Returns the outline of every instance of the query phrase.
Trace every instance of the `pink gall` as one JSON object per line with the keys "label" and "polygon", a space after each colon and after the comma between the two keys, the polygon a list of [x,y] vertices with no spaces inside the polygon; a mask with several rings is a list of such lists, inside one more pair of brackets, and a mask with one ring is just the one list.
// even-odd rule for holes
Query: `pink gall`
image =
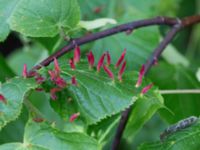
{"label": "pink gall", "polygon": [[146,93],[152,88],[153,84],[150,84],[148,85],[142,89],[141,93],[142,95]]}
{"label": "pink gall", "polygon": [[126,66],[126,61],[124,61],[118,73],[118,77],[119,81],[122,81],[122,76],[125,70]]}
{"label": "pink gall", "polygon": [[104,60],[106,53],[103,53],[103,54],[100,58],[97,65],[97,72],[99,72],[101,67],[102,67],[102,66],[104,62]]}
{"label": "pink gall", "polygon": [[103,67],[105,72],[106,72],[111,79],[114,79],[114,76],[111,70],[105,65]]}
{"label": "pink gall", "polygon": [[72,122],[80,116],[80,115],[79,111],[78,113],[72,114],[69,119],[70,122]]}
{"label": "pink gall", "polygon": [[24,63],[22,75],[25,79],[26,78],[28,77],[27,65],[25,64]]}
{"label": "pink gall", "polygon": [[61,73],[60,72],[60,68],[58,62],[56,58],[54,58],[54,69],[57,74]]}
{"label": "pink gall", "polygon": [[111,57],[109,52],[106,52],[107,60],[107,65],[109,66],[111,63]]}
{"label": "pink gall", "polygon": [[88,62],[90,67],[92,68],[94,65],[94,56],[91,50],[87,55]]}
{"label": "pink gall", "polygon": [[56,93],[62,90],[60,89],[62,88],[52,88],[50,91],[50,95],[52,100],[56,100],[57,98]]}
{"label": "pink gall", "polygon": [[73,71],[75,68],[74,60],[71,58],[69,61],[70,67]]}
{"label": "pink gall", "polygon": [[66,82],[63,78],[59,77],[57,77],[54,82],[55,82],[55,84],[61,88],[62,88],[66,87],[67,83]]}
{"label": "pink gall", "polygon": [[5,104],[7,104],[7,102],[5,98],[1,93],[0,95],[0,101],[4,103]]}
{"label": "pink gall", "polygon": [[75,46],[74,53],[74,59],[73,59],[75,64],[79,62],[80,60],[80,53],[81,55],[80,51],[80,47],[79,46]]}
{"label": "pink gall", "polygon": [[35,79],[38,84],[42,84],[45,80],[45,78],[41,76],[37,76]]}
{"label": "pink gall", "polygon": [[74,75],[71,79],[71,84],[76,86],[77,85],[77,81],[75,76]]}
{"label": "pink gall", "polygon": [[124,49],[124,51],[122,53],[115,66],[115,68],[118,68],[124,59],[126,53],[126,49]]}
{"label": "pink gall", "polygon": [[136,84],[135,87],[139,87],[142,83],[142,80],[144,75],[145,67],[143,64],[140,70],[138,79]]}

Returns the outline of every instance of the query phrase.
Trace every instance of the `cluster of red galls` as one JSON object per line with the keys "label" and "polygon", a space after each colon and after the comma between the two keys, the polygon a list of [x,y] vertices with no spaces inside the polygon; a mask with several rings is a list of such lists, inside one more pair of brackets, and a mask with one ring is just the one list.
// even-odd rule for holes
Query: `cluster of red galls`
{"label": "cluster of red galls", "polygon": [[[56,58],[54,58],[54,70],[49,70],[48,72],[50,76],[50,80],[58,87],[55,87],[50,90],[51,97],[54,101],[55,100],[57,99],[56,92],[58,92],[60,91],[67,86],[67,84],[65,80],[60,76],[61,70],[59,66],[58,62]],[[104,70],[111,79],[114,80],[114,75],[110,69],[109,68],[109,67],[111,63],[111,58],[109,52],[105,52],[100,58],[98,62],[96,68],[98,73],[100,70],[102,66]],[[126,50],[125,48],[120,57],[115,65],[115,68],[119,68],[120,67],[118,74],[118,79],[121,83],[122,81],[122,76],[125,70],[126,66],[126,62],[124,59],[126,54]],[[69,60],[69,63],[72,70],[76,69],[76,65],[80,60],[81,53],[80,51],[80,47],[78,46],[76,46],[74,52],[74,57]],[[135,87],[139,87],[141,85],[142,81],[144,75],[145,67],[143,64],[140,70],[137,82],[135,86]],[[93,54],[91,50],[87,55],[88,63],[89,63],[89,67],[92,68],[94,67],[95,59]],[[45,80],[46,79],[39,74],[35,72],[34,72],[33,76],[34,76],[38,84],[40,84],[44,82]],[[24,78],[27,78],[28,76],[27,66],[25,63],[24,65],[22,74]],[[142,89],[141,94],[142,95],[146,93],[152,86],[154,84],[150,84],[148,85]],[[76,113],[71,115],[69,121],[72,122],[81,114],[78,112]],[[71,80],[71,84],[76,86],[77,85],[77,81],[75,76],[72,76]],[[5,98],[1,93],[0,96],[0,101],[1,101],[6,104],[7,102]],[[104,64],[105,56],[107,61],[106,65]],[[40,89],[35,89],[38,90],[42,90]],[[120,66],[121,64],[121,68]]]}

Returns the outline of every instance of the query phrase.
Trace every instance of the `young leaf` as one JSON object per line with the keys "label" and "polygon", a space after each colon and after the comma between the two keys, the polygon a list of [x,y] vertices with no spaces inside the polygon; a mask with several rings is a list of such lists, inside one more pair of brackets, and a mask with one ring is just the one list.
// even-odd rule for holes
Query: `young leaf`
{"label": "young leaf", "polygon": [[109,18],[99,18],[101,19],[97,19],[92,21],[81,21],[79,22],[79,26],[86,29],[87,30],[92,30],[106,26],[108,24],[115,24],[117,23],[116,20]]}
{"label": "young leaf", "polygon": [[138,149],[139,150],[175,150],[194,150],[199,149],[200,145],[199,139],[200,137],[200,122],[198,119],[198,121],[189,127],[185,128],[173,133],[169,136],[163,141],[161,143],[161,141],[149,143],[145,143],[141,145]]}
{"label": "young leaf", "polygon": [[8,19],[12,13],[14,8],[15,8],[16,4],[19,1],[17,0],[1,0],[0,3],[0,25],[1,23],[0,28],[0,42],[5,40],[8,35],[10,31],[10,29],[8,23],[7,24]]}
{"label": "young leaf", "polygon": [[100,150],[100,146],[97,142],[97,141],[90,137],[82,133],[70,133],[62,132],[53,128],[45,122],[39,123],[34,122],[30,120],[29,121],[26,126],[25,131],[24,139],[23,143],[10,143],[2,145],[0,147],[1,150],[14,149],[25,149],[30,150],[34,149],[41,150],[60,150],[64,149],[69,150],[85,150],[83,149],[92,150]]}
{"label": "young leaf", "polygon": [[66,31],[71,29],[75,27],[79,21],[80,17],[80,12],[79,7],[76,0],[36,0],[38,1],[32,0],[21,0],[16,7],[9,20],[9,24],[12,30],[18,31],[19,32],[27,36],[36,37],[52,37],[59,33],[62,30]]}
{"label": "young leaf", "polygon": [[38,86],[35,81],[34,79],[25,79],[20,77],[16,77],[12,79],[3,84],[2,85],[0,88],[0,94],[1,94],[5,97],[6,103],[7,104],[0,102],[0,130],[9,122],[14,120],[18,117],[21,112],[22,106],[23,101],[27,93],[28,92],[32,89],[34,89]]}
{"label": "young leaf", "polygon": [[135,106],[132,111],[129,118],[126,128],[125,132],[124,133],[124,137],[131,141],[135,137],[138,132],[149,119],[154,115],[157,110],[164,107],[163,103],[163,99],[162,96],[159,96],[158,91],[154,90],[150,95],[146,95],[144,98],[143,96],[138,99],[135,104]]}

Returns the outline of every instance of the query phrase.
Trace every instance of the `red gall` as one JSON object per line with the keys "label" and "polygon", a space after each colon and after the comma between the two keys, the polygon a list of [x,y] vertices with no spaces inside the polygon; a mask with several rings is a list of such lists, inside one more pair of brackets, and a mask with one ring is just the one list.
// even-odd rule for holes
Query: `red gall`
{"label": "red gall", "polygon": [[58,62],[56,58],[54,58],[54,69],[57,74],[61,73],[60,72],[60,68]]}
{"label": "red gall", "polygon": [[104,62],[104,60],[106,53],[103,53],[103,54],[100,58],[97,65],[97,72],[99,72],[101,67],[102,67],[102,66]]}
{"label": "red gall", "polygon": [[38,77],[37,75],[35,79],[38,84],[42,84],[45,80],[45,78],[40,75]]}
{"label": "red gall", "polygon": [[105,72],[106,72],[111,79],[114,79],[114,76],[111,70],[105,65],[103,67]]}
{"label": "red gall", "polygon": [[75,85],[77,85],[77,81],[75,76],[74,75],[71,79],[72,86],[73,85],[77,86]]}
{"label": "red gall", "polygon": [[122,76],[125,70],[126,66],[126,61],[124,61],[118,73],[118,77],[119,81],[122,81]]}
{"label": "red gall", "polygon": [[136,84],[135,87],[139,87],[141,85],[143,76],[144,76],[145,66],[146,65],[142,65],[142,66],[140,70],[138,79]]}
{"label": "red gall", "polygon": [[67,83],[66,82],[63,78],[59,77],[57,77],[54,82],[55,82],[55,84],[61,88],[62,88],[66,87]]}
{"label": "red gall", "polygon": [[75,68],[74,59],[71,58],[69,61],[70,67],[73,71]]}
{"label": "red gall", "polygon": [[50,95],[52,100],[56,100],[57,98],[56,93],[62,90],[60,89],[62,88],[52,88],[50,91]]}
{"label": "red gall", "polygon": [[152,88],[153,84],[152,83],[148,85],[142,89],[141,93],[142,95],[146,93]]}
{"label": "red gall", "polygon": [[88,62],[91,69],[94,65],[94,56],[91,50],[87,55]]}
{"label": "red gall", "polygon": [[52,81],[54,81],[57,77],[58,76],[55,71],[49,70],[48,72]]}
{"label": "red gall", "polygon": [[22,75],[25,79],[26,78],[28,77],[27,65],[25,64],[24,63]]}
{"label": "red gall", "polygon": [[109,52],[107,50],[106,54],[107,58],[107,65],[109,66],[111,63],[111,57]]}
{"label": "red gall", "polygon": [[5,104],[7,104],[7,100],[5,98],[1,93],[0,95],[0,101],[4,103]]}
{"label": "red gall", "polygon": [[81,55],[80,51],[80,47],[79,46],[75,46],[74,55],[74,59],[73,59],[75,64],[79,62],[80,60],[80,53]]}
{"label": "red gall", "polygon": [[124,51],[122,53],[115,66],[115,68],[118,68],[124,59],[126,53],[126,49],[124,49]]}
{"label": "red gall", "polygon": [[69,119],[70,122],[72,122],[80,116],[80,112],[77,112],[79,113],[72,114]]}

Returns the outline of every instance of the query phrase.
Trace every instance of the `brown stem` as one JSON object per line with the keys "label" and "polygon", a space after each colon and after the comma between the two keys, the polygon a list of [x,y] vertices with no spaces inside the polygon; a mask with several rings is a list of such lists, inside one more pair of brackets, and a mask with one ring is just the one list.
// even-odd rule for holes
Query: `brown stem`
{"label": "brown stem", "polygon": [[[171,29],[163,40],[159,45],[154,51],[152,55],[147,61],[145,65],[145,76],[153,64],[155,59],[158,59],[168,44],[172,41],[178,31],[179,32],[182,28],[196,24],[200,22],[200,15],[195,15],[197,16],[192,16],[184,18],[181,20],[177,19],[177,23],[173,25],[172,29]],[[116,150],[119,148],[121,137],[122,139],[123,132],[125,129],[131,111],[131,107],[130,107],[123,112],[117,129],[116,134],[113,141],[111,150]]]}
{"label": "brown stem", "polygon": [[[156,59],[160,56],[162,52],[165,48],[172,40],[176,34],[181,28],[181,25],[179,24],[175,25],[174,25],[163,40],[159,45],[154,51],[151,57],[150,57],[145,65],[145,75],[146,75],[148,71],[151,67],[153,64],[155,59]],[[124,130],[126,126],[129,116],[129,115],[131,111],[131,107],[127,108],[122,114],[117,130],[112,144],[112,150],[117,150],[119,146],[122,136]]]}
{"label": "brown stem", "polygon": [[165,25],[172,26],[178,23],[178,21],[176,18],[162,17],[156,17],[154,18],[137,21],[135,21],[117,26],[114,27],[103,31],[92,34],[75,39],[67,45],[62,48],[61,50],[57,51],[53,54],[47,58],[37,65],[32,68],[29,72],[29,74],[35,70],[37,70],[41,68],[42,66],[46,66],[49,65],[50,62],[52,62],[54,57],[57,58],[58,58],[71,50],[75,47],[75,43],[80,46],[81,45],[97,40],[103,38],[116,34],[121,32],[128,31],[143,27],[155,25]]}

